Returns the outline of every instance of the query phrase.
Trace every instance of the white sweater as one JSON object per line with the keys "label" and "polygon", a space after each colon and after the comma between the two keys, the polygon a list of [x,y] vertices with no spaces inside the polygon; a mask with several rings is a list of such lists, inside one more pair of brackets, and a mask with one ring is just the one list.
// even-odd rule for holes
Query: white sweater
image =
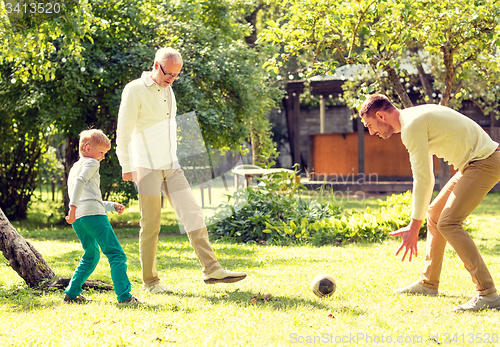
{"label": "white sweater", "polygon": [[440,105],[426,104],[405,109],[401,111],[399,119],[401,124],[401,137],[403,143],[409,152],[414,181],[413,186],[413,195],[412,218],[416,220],[423,220],[430,202],[435,181],[434,180],[432,154],[443,159],[460,171],[470,162],[487,158],[495,151],[499,144],[493,141],[489,136],[476,122],[454,110]]}
{"label": "white sweater", "polygon": [[86,216],[95,215],[105,215],[107,211],[116,211],[114,207],[114,202],[103,201],[100,189],[100,176],[99,171],[100,163],[95,159],[86,157],[82,157],[71,168],[68,178],[68,193],[70,200],[69,205],[73,205],[77,207],[76,212],[76,219]]}

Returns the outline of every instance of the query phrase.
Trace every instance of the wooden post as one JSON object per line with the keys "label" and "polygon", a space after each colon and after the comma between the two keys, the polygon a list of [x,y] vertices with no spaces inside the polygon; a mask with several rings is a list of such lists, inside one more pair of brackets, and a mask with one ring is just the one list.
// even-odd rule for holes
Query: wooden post
{"label": "wooden post", "polygon": [[322,94],[319,96],[320,100],[320,132],[321,134],[325,133],[325,118],[326,102]]}
{"label": "wooden post", "polygon": [[209,182],[208,184],[207,182],[208,188],[209,204],[211,205],[212,204],[211,200],[212,202],[211,195],[211,183]]}
{"label": "wooden post", "polygon": [[204,208],[204,185],[202,182],[200,185],[201,196],[202,204],[202,208]]}
{"label": "wooden post", "polygon": [[309,134],[308,137],[308,160],[306,172],[309,174],[313,173],[314,171],[314,162],[313,158],[314,154],[314,136],[313,134]]}
{"label": "wooden post", "polygon": [[300,97],[298,93],[293,93],[293,100],[294,128],[294,164],[296,163],[301,164],[300,135]]}
{"label": "wooden post", "polygon": [[362,122],[360,117],[357,117],[357,123],[358,145],[358,175],[365,175],[365,156],[364,137],[364,126]]}

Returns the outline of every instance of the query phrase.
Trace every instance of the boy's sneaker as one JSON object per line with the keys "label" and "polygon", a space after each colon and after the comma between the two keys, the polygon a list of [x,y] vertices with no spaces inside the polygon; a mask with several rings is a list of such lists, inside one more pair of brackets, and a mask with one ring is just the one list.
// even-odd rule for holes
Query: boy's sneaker
{"label": "boy's sneaker", "polygon": [[173,293],[173,291],[165,287],[160,283],[157,284],[149,286],[144,286],[144,289],[154,294],[165,293]]}
{"label": "boy's sneaker", "polygon": [[221,283],[233,283],[244,279],[247,275],[246,273],[242,273],[234,272],[227,270],[223,268],[220,268],[214,272],[204,276],[204,282],[208,284]]}
{"label": "boy's sneaker", "polygon": [[399,294],[415,294],[426,295],[431,296],[438,295],[438,291],[439,290],[426,287],[419,283],[419,281],[415,281],[417,282],[412,283],[405,287],[394,290],[394,293]]}
{"label": "boy's sneaker", "polygon": [[134,306],[140,305],[143,304],[137,297],[133,296],[132,295],[129,299],[122,301],[118,303],[119,305]]}
{"label": "boy's sneaker", "polygon": [[67,304],[75,303],[78,304],[83,304],[91,302],[91,300],[87,300],[85,297],[81,296],[81,295],[74,299],[70,297],[67,295],[64,296],[63,302]]}
{"label": "boy's sneaker", "polygon": [[492,299],[485,296],[483,296],[479,295],[474,296],[471,300],[466,303],[459,305],[455,306],[453,309],[454,312],[463,311],[477,311],[485,309],[500,309],[500,295],[496,299]]}

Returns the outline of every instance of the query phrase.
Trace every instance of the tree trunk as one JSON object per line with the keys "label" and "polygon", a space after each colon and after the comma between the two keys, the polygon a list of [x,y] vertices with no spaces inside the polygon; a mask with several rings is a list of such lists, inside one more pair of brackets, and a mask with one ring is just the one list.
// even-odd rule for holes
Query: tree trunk
{"label": "tree trunk", "polygon": [[64,216],[66,216],[68,205],[69,207],[69,198],[67,186],[67,181],[69,174],[69,172],[73,164],[78,160],[79,154],[78,150],[79,146],[79,138],[71,134],[67,134],[66,142],[65,154],[63,158],[63,164],[64,172],[62,188],[62,197],[63,201],[62,208],[62,216],[61,223],[65,224]]}
{"label": "tree trunk", "polygon": [[404,107],[404,108],[408,108],[413,106],[413,105],[405,89],[401,83],[397,74],[394,68],[390,67],[389,65],[385,65],[384,70],[387,72],[389,81],[391,82],[395,89]]}
{"label": "tree trunk", "polygon": [[451,96],[455,79],[456,74],[456,70],[453,64],[453,54],[452,50],[448,44],[441,48],[443,55],[443,60],[445,67],[445,88],[443,92],[442,91],[441,105],[448,106]]}
{"label": "tree trunk", "polygon": [[250,128],[251,126],[250,133],[250,139],[251,151],[252,165],[255,165],[256,163],[256,159],[255,150],[256,150],[255,146],[255,142],[253,128],[253,123],[254,122],[250,121]]}
{"label": "tree trunk", "polygon": [[490,115],[490,136],[494,141],[499,142],[500,140],[500,128],[499,128],[495,126],[496,120],[496,118],[494,112],[491,112]]}
{"label": "tree trunk", "polygon": [[424,88],[426,96],[427,96],[429,100],[430,101],[427,102],[432,103],[433,98],[432,93],[433,95],[433,89],[428,77],[425,73],[425,72],[421,63],[417,63],[416,66],[420,80]]}
{"label": "tree trunk", "polygon": [[[442,47],[443,57],[446,72],[445,77],[445,88],[442,94],[441,105],[448,106],[450,100],[456,73],[453,63],[453,54],[451,49],[448,44]],[[439,188],[441,189],[444,187],[451,177],[451,171],[450,167],[443,159],[439,158],[440,167],[439,182]]]}
{"label": "tree trunk", "polygon": [[[12,267],[26,283],[29,287],[39,289],[53,288],[64,289],[69,283],[70,277],[62,277],[58,278],[54,272],[45,261],[40,253],[25,239],[18,233],[0,208],[0,249]],[[113,286],[99,280],[97,281],[86,281],[82,287],[85,288],[92,288],[102,290],[113,290]]]}
{"label": "tree trunk", "polygon": [[249,15],[244,18],[246,22],[247,22],[251,25],[252,31],[250,35],[244,38],[249,47],[253,48],[257,39],[257,18],[258,12],[267,6],[263,3],[259,3],[253,11]]}
{"label": "tree trunk", "polygon": [[0,249],[9,262],[11,266],[19,275],[25,281],[28,286],[33,288],[37,287],[43,282],[55,277],[56,275],[53,271],[47,264],[40,253],[26,240],[19,234],[8,220],[0,208]]}

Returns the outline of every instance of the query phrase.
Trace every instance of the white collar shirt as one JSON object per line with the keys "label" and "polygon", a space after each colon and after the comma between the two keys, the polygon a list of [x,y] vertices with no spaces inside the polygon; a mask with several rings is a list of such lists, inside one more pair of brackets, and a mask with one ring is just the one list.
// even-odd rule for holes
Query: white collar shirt
{"label": "white collar shirt", "polygon": [[162,89],[150,78],[150,72],[143,72],[141,78],[132,81],[126,85],[123,91],[118,117],[117,136],[116,140],[117,146],[116,151],[123,173],[134,172],[136,167],[141,167],[151,169],[175,169],[180,168],[176,154],[177,148],[176,101],[171,86]]}

